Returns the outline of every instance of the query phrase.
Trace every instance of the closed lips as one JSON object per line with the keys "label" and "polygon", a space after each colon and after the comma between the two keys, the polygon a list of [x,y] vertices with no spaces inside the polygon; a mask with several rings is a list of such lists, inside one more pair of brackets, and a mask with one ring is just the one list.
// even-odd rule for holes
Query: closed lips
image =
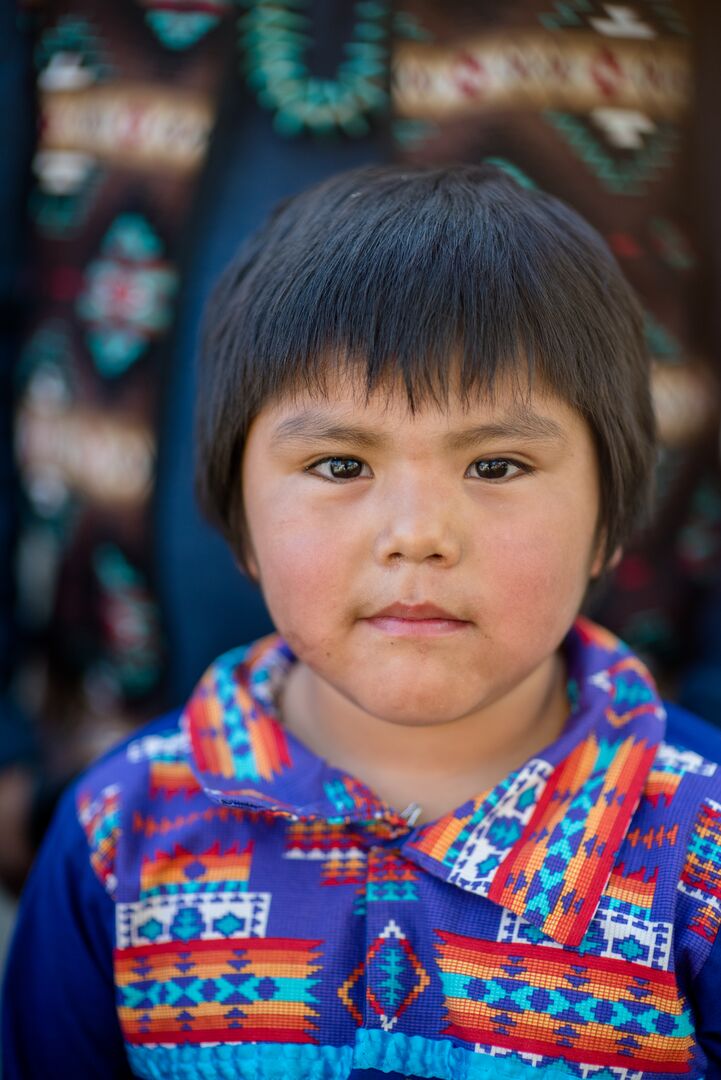
{"label": "closed lips", "polygon": [[467,621],[458,618],[450,612],[433,604],[426,603],[413,605],[408,605],[400,603],[395,603],[375,613],[369,618],[376,619],[394,619],[406,621],[434,621],[438,620],[460,622]]}

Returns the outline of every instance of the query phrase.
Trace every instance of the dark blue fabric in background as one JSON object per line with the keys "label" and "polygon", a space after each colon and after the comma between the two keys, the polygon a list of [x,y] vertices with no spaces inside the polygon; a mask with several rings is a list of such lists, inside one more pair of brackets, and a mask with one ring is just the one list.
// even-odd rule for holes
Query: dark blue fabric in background
{"label": "dark blue fabric in background", "polygon": [[7,693],[19,646],[15,614],[15,555],[19,486],[14,463],[13,435],[14,381],[21,324],[29,285],[24,276],[24,243],[26,239],[26,202],[30,176],[30,163],[34,141],[34,108],[31,77],[31,50],[29,36],[22,32],[15,2],[6,2],[0,5],[0,99],[5,105],[0,111],[0,766],[34,757],[37,751],[32,727],[10,702]]}
{"label": "dark blue fabric in background", "polygon": [[684,672],[677,699],[683,707],[714,722],[721,728],[721,585],[706,597],[694,635],[696,645],[693,662]]}
{"label": "dark blue fabric in background", "polygon": [[193,497],[193,417],[196,381],[196,351],[203,307],[214,282],[245,239],[278,201],[340,171],[382,160],[382,143],[377,136],[354,141],[343,137],[282,139],[272,130],[271,117],[244,97],[238,80],[238,105],[234,109],[232,93],[215,137],[197,203],[198,211],[189,233],[183,264],[184,283],[169,368],[170,382],[166,390],[166,411],[160,437],[160,457],[155,508],[156,579],[169,645],[168,700],[171,705],[184,703],[206,666],[227,649],[257,638],[273,628],[260,594],[238,571],[224,541],[202,519]]}

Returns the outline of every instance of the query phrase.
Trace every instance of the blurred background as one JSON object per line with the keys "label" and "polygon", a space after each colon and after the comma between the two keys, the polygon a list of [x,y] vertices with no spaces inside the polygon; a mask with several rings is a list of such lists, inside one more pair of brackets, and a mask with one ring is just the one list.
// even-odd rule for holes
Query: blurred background
{"label": "blurred background", "polygon": [[199,516],[192,495],[194,364],[201,311],[212,282],[240,243],[276,201],[338,170],[369,162],[431,163],[492,160],[527,185],[540,187],[568,201],[602,232],[641,299],[654,366],[654,395],[661,434],[656,511],[589,612],[627,640],[650,664],[665,695],[721,726],[721,469],[719,463],[721,348],[721,6],[714,0],[635,0],[621,5],[585,0],[184,0],[7,0],[0,8],[0,467],[0,889],[5,925],[62,787],[94,757],[146,719],[181,703],[214,656],[271,628],[261,599]]}

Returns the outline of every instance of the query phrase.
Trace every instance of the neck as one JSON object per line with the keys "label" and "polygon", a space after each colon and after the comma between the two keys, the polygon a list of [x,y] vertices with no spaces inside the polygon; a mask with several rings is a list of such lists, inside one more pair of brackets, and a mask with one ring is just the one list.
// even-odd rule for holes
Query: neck
{"label": "neck", "polygon": [[292,668],[281,700],[281,714],[286,727],[320,757],[361,780],[397,811],[414,802],[422,806],[421,822],[435,819],[494,786],[506,775],[559,736],[568,712],[563,659],[556,653],[498,700],[487,703],[477,710],[441,724],[411,726],[393,723],[366,712],[300,662]]}

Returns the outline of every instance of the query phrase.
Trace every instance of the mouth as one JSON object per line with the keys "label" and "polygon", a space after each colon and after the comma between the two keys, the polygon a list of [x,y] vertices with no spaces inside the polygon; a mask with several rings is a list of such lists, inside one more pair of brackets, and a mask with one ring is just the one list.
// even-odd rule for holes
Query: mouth
{"label": "mouth", "polygon": [[363,620],[375,630],[387,636],[402,637],[424,637],[445,636],[459,633],[470,628],[472,624],[468,621],[457,617],[443,608],[429,603],[413,604],[393,603]]}

